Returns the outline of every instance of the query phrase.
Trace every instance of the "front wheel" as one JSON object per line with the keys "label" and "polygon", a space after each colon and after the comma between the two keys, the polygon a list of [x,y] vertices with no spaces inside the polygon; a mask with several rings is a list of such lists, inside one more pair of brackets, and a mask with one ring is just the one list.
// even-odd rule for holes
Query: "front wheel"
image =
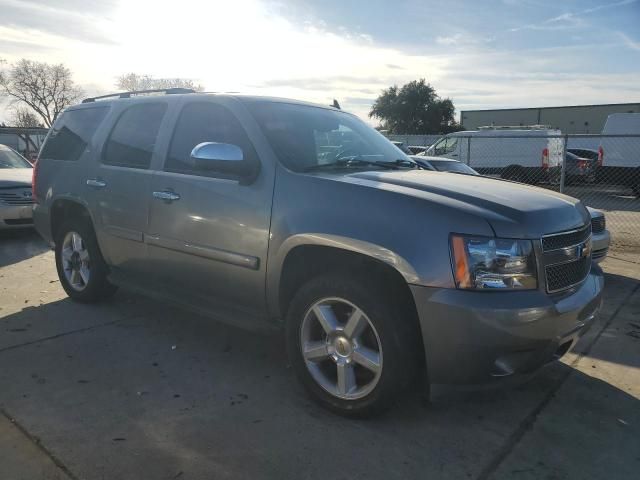
{"label": "front wheel", "polygon": [[57,271],[61,284],[68,296],[75,300],[83,302],[95,302],[112,296],[117,288],[107,281],[108,268],[101,254],[94,232],[90,225],[81,219],[73,219],[64,223],[59,229],[55,244],[55,256]]}
{"label": "front wheel", "polygon": [[300,379],[315,400],[324,406],[338,413],[353,416],[371,416],[389,408],[404,392],[419,365],[418,344],[413,320],[407,309],[396,305],[371,285],[339,276],[326,275],[312,280],[303,286],[294,297],[287,316],[287,346],[291,363]]}

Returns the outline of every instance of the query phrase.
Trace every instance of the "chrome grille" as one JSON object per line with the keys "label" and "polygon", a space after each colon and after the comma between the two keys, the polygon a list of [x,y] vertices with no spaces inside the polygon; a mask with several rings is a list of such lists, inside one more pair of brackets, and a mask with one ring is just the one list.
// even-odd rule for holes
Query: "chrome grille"
{"label": "chrome grille", "polygon": [[604,215],[599,217],[593,217],[591,221],[592,232],[595,233],[599,233],[603,232],[606,228],[606,223]]}
{"label": "chrome grille", "polygon": [[589,238],[591,232],[590,225],[587,225],[579,229],[555,234],[546,235],[542,239],[542,245],[545,252],[573,246],[577,245]]}
{"label": "chrome grille", "polygon": [[591,264],[591,256],[584,257],[579,260],[570,262],[546,267],[547,290],[551,293],[566,289],[583,281],[589,273]]}
{"label": "chrome grille", "polygon": [[568,289],[580,283],[588,276],[591,266],[591,223],[579,229],[549,235],[542,237],[543,259],[547,292],[553,293]]}
{"label": "chrome grille", "polygon": [[21,187],[19,188],[10,188],[0,189],[0,203],[12,206],[26,206],[34,204],[30,188]]}

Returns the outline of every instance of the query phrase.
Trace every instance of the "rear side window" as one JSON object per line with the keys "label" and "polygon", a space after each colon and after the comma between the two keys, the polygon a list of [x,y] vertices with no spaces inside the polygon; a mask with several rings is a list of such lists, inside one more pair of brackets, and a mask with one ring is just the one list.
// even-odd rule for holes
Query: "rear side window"
{"label": "rear side window", "polygon": [[73,161],[77,161],[85,150],[93,135],[104,119],[108,110],[107,106],[64,111],[56,121],[43,147],[40,157],[42,159],[47,159]]}
{"label": "rear side window", "polygon": [[244,156],[244,162],[252,163],[257,162],[257,155],[244,129],[234,115],[226,108],[218,104],[207,102],[194,102],[186,105],[181,112],[175,128],[164,170],[179,173],[220,177],[220,173],[198,170],[194,169],[189,161],[191,152],[195,146],[203,142],[213,142],[233,144],[241,148]]}
{"label": "rear side window", "polygon": [[120,166],[132,168],[145,169],[149,168],[159,129],[167,107],[165,103],[146,103],[130,107],[120,116],[107,141],[103,153],[103,163],[109,165]]}

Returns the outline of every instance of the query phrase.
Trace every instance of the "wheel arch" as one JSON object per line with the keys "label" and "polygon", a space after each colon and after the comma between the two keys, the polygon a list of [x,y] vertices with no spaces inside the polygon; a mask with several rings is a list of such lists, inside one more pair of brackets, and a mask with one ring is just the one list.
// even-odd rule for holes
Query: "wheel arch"
{"label": "wheel arch", "polygon": [[65,221],[70,218],[79,217],[84,219],[95,229],[92,216],[88,204],[82,200],[75,197],[69,197],[64,196],[56,198],[51,204],[50,211],[50,223],[52,240],[55,242],[58,235],[58,230]]}
{"label": "wheel arch", "polygon": [[292,236],[281,247],[279,253],[269,269],[267,295],[269,308],[275,318],[283,318],[286,314],[288,304],[299,287],[307,280],[322,273],[339,270],[377,275],[381,279],[388,280],[400,294],[406,297],[415,312],[415,304],[408,284],[419,282],[419,276],[411,265],[403,258],[389,249],[370,243],[332,235],[310,234]]}

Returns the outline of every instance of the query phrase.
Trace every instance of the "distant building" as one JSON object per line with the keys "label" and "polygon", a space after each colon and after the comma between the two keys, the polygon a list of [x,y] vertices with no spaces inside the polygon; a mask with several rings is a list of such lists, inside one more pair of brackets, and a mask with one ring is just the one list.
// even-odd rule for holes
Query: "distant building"
{"label": "distant building", "polygon": [[545,107],[508,109],[484,110],[473,110],[461,111],[461,117],[460,122],[466,130],[474,130],[481,126],[490,126],[547,125],[551,127],[560,129],[563,133],[572,134],[597,134],[601,132],[608,115],[614,113],[640,113],[640,103],[625,103],[623,104],[583,105],[575,106]]}

